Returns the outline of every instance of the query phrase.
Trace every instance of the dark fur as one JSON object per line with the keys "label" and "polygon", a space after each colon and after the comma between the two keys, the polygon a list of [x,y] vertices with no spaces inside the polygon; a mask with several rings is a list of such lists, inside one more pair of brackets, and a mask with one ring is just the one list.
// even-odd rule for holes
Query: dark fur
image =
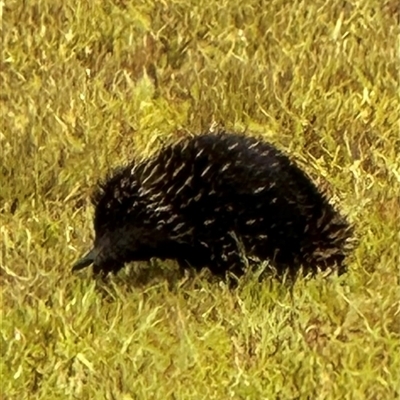
{"label": "dark fur", "polygon": [[213,273],[223,275],[228,269],[239,275],[243,272],[245,254],[264,260],[268,259],[280,271],[288,267],[293,271],[301,265],[307,270],[316,271],[318,266],[322,269],[337,266],[340,272],[344,271],[344,262],[352,229],[343,217],[337,213],[306,175],[282,153],[270,144],[243,135],[223,133],[213,134],[209,133],[181,141],[174,145],[165,147],[155,156],[144,162],[132,164],[115,172],[105,183],[100,185],[93,199],[95,210],[94,224],[95,236],[94,249],[75,265],[74,269],[81,269],[93,263],[95,272],[117,272],[126,262],[144,260],[154,257],[165,259],[177,259],[181,266],[189,264],[199,269],[207,265]]}

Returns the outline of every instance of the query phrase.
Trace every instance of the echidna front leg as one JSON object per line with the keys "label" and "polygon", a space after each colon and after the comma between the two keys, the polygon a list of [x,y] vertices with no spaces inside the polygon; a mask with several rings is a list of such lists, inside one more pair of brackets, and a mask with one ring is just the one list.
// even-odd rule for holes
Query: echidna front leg
{"label": "echidna front leg", "polygon": [[244,274],[245,266],[245,262],[244,255],[240,248],[237,238],[232,234],[228,234],[209,244],[211,256],[210,257],[210,263],[209,267],[212,273],[216,275],[223,276],[229,271],[234,273],[238,277]]}
{"label": "echidna front leg", "polygon": [[199,242],[195,244],[192,243],[189,247],[183,247],[179,253],[176,258],[179,266],[181,270],[192,268],[199,270],[206,266],[210,265],[210,250],[208,245],[204,242]]}

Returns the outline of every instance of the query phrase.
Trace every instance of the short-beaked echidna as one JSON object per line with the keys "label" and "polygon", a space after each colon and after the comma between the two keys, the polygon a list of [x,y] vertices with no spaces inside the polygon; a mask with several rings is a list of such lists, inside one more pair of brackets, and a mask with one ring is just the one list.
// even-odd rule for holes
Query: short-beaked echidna
{"label": "short-beaked echidna", "polygon": [[287,267],[293,270],[302,265],[305,270],[315,271],[336,266],[341,273],[345,267],[344,263],[352,230],[349,224],[318,190],[306,174],[284,154],[269,143],[241,134],[220,132],[203,134],[166,146],[155,155],[142,162],[134,162],[115,171],[104,183],[100,183],[92,200],[95,207],[94,225],[95,237],[93,249],[74,265],[73,270],[78,270],[93,264],[93,272],[118,272],[128,261],[149,261],[152,257],[163,259],[175,259],[182,265],[190,265],[196,268],[208,267],[214,274],[223,275],[229,270],[239,275],[243,272],[246,255],[261,260],[269,260],[279,272]]}

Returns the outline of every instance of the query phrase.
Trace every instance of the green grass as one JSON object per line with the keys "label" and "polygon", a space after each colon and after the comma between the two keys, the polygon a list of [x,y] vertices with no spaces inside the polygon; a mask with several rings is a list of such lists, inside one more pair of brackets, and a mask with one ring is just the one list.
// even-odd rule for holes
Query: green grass
{"label": "green grass", "polygon": [[[1,377],[2,399],[394,399],[400,397],[400,305],[399,282],[400,248],[400,171],[398,13],[396,0],[327,1],[181,1],[153,2],[148,0],[128,1],[14,0],[1,3],[2,23],[1,69],[0,196]],[[291,154],[329,194],[355,225],[360,241],[345,276],[298,280],[291,294],[285,285],[269,278],[259,283],[250,272],[234,290],[209,278],[206,272],[190,277],[177,276],[175,264],[132,265],[108,283],[94,282],[89,273],[71,275],[71,265],[91,245],[93,211],[88,200],[93,183],[110,168],[136,156],[144,157],[157,150],[161,144],[191,133],[203,132],[212,126],[260,134]]]}

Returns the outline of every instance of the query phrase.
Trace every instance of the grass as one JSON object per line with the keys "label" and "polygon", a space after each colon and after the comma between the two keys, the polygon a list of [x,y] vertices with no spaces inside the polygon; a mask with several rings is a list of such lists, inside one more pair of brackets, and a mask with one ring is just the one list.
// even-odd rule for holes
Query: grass
{"label": "grass", "polygon": [[[1,399],[394,399],[400,397],[400,330],[399,317],[400,213],[399,52],[398,2],[371,0],[336,2],[225,0],[152,2],[148,0],[129,1],[13,0],[0,3],[2,21],[0,169],[1,301]],[[89,274],[71,275],[71,265],[89,246],[92,239],[92,209],[88,200],[92,185],[110,169],[134,156],[144,157],[155,151],[162,143],[206,130],[213,126],[262,135],[291,154],[354,222],[360,241],[345,276],[298,280],[291,294],[284,284],[269,279],[259,282],[250,272],[235,290],[208,278],[207,271],[192,277],[177,276],[174,263],[129,266],[109,283],[95,282]]]}

